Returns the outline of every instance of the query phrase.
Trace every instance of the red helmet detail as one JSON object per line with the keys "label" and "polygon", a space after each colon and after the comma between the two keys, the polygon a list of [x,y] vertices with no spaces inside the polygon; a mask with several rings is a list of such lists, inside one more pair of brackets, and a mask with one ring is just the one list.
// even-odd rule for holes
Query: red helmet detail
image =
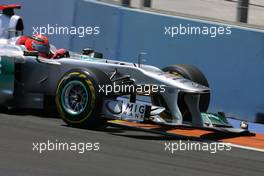
{"label": "red helmet detail", "polygon": [[25,42],[25,48],[26,46],[27,50],[32,51],[38,51],[40,56],[47,58],[49,57],[50,52],[50,48],[49,41],[47,37],[43,35],[37,34],[38,35],[33,35],[32,37],[27,39]]}

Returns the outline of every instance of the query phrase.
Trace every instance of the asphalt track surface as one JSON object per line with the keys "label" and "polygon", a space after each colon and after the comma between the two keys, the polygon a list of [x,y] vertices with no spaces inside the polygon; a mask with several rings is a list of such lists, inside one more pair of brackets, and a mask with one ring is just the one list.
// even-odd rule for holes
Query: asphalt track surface
{"label": "asphalt track surface", "polygon": [[[158,176],[162,175],[167,176],[178,175],[182,176],[189,175],[197,176],[228,175],[236,176],[251,175],[263,175],[264,171],[264,153],[236,148],[226,152],[220,151],[215,154],[210,154],[209,152],[187,151],[179,151],[173,154],[168,153],[164,149],[164,142],[176,142],[180,140],[188,140],[183,138],[171,137],[151,133],[118,126],[111,126],[99,131],[72,128],[67,126],[59,119],[51,117],[44,117],[40,114],[36,114],[20,113],[13,114],[0,114],[1,121],[0,126],[0,175],[7,176],[58,176],[104,175],[111,176],[127,176],[131,175]],[[79,154],[75,151],[52,151],[41,153],[33,150],[33,142],[44,142],[48,140],[52,141],[56,140],[66,142],[100,142],[100,151],[87,151],[83,154]]]}

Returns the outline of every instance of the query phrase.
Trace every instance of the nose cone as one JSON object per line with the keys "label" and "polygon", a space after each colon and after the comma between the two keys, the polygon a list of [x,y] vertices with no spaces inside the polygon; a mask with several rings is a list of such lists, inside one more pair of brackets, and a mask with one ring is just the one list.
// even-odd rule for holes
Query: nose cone
{"label": "nose cone", "polygon": [[182,91],[190,93],[206,93],[210,92],[210,89],[207,87],[197,83],[184,78],[178,78],[180,79],[173,80],[173,85]]}

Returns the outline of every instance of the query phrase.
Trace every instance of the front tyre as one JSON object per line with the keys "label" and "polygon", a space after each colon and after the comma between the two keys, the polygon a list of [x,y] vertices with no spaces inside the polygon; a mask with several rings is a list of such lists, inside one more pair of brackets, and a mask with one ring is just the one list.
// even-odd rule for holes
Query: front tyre
{"label": "front tyre", "polygon": [[101,117],[100,116],[101,109],[103,100],[103,97],[100,93],[99,95],[98,86],[107,78],[105,74],[96,70],[93,71],[89,70],[83,70],[79,69],[77,70],[73,70],[65,74],[59,83],[57,87],[56,96],[56,105],[59,113],[63,120],[69,125],[74,127],[83,128],[97,128],[105,124],[106,120]]}
{"label": "front tyre", "polygon": [[[173,65],[163,68],[162,70],[171,74],[179,75],[185,78],[202,85],[208,87],[209,87],[209,84],[205,76],[197,67],[190,65],[182,64],[178,64],[180,65]],[[202,112],[206,112],[208,110],[210,102],[210,93],[205,93],[207,94],[202,94],[200,98],[200,104],[199,104],[201,113]],[[182,100],[179,104],[184,101],[182,97]],[[181,100],[181,97],[180,98]]]}

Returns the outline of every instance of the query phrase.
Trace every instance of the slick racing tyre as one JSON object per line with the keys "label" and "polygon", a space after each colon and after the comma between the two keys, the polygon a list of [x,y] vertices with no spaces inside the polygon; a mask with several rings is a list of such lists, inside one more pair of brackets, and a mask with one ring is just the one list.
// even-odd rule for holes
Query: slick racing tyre
{"label": "slick racing tyre", "polygon": [[[198,83],[204,86],[209,87],[209,84],[206,78],[202,72],[197,68],[195,66],[182,64],[180,65],[173,65],[163,68],[162,70],[171,74],[179,75],[194,82]],[[202,112],[206,112],[208,109],[210,102],[210,93],[205,93],[207,94],[202,94],[200,98],[200,105],[199,103],[200,111]],[[179,97],[179,100],[178,104],[182,104],[181,102],[185,101],[182,99],[184,98]]]}
{"label": "slick racing tyre", "polygon": [[111,83],[106,74],[98,70],[82,69],[77,69],[69,72],[64,75],[60,81],[57,87],[56,94],[56,106],[59,113],[63,120],[70,126],[81,128],[97,128],[105,125],[106,119],[100,116],[103,100],[103,93],[99,93],[99,85]]}

